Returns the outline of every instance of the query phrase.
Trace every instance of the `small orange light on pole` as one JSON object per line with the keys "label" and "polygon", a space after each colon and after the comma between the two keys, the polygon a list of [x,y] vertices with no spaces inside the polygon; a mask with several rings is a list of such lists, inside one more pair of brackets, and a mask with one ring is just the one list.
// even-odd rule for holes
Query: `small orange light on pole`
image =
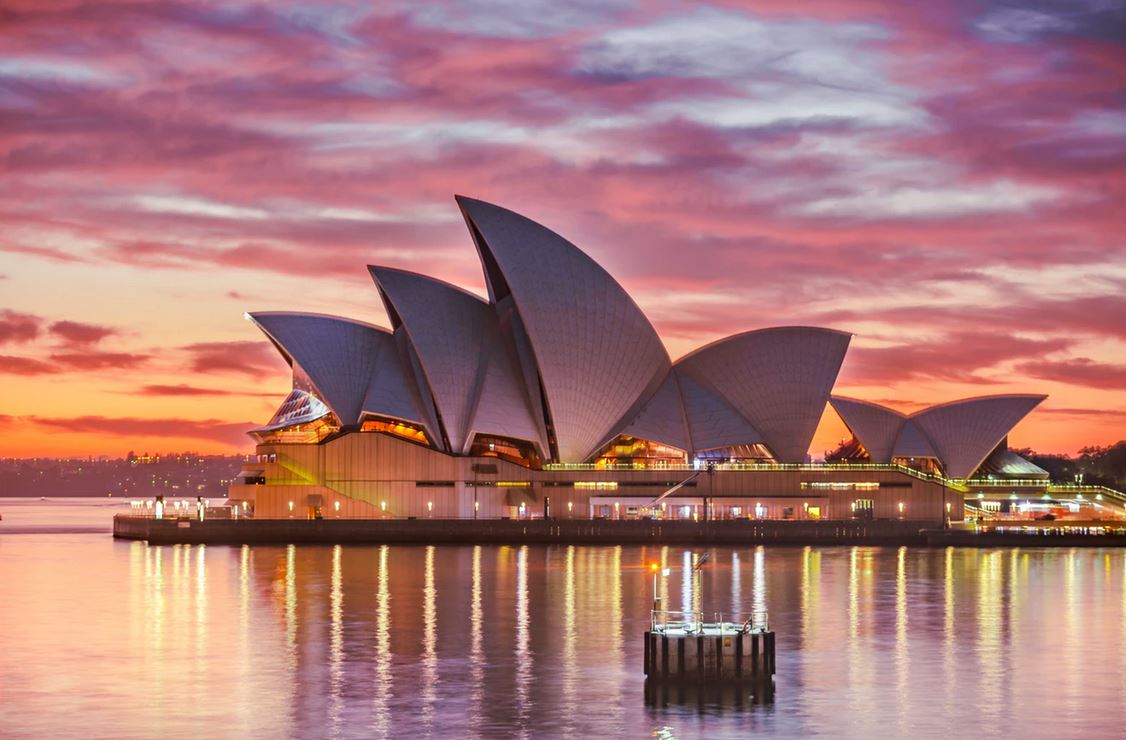
{"label": "small orange light on pole", "polygon": [[660,611],[660,601],[658,587],[658,573],[660,569],[660,564],[657,562],[650,562],[650,568],[653,579],[653,611]]}

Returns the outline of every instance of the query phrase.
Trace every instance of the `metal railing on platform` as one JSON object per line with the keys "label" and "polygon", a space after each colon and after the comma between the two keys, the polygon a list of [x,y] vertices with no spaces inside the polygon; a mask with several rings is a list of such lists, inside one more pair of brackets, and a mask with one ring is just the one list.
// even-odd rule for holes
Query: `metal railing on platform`
{"label": "metal railing on platform", "polygon": [[651,631],[660,633],[681,632],[688,634],[702,634],[706,632],[725,634],[765,632],[769,630],[768,613],[764,608],[746,614],[713,612],[711,621],[705,622],[701,611],[673,610],[651,610]]}

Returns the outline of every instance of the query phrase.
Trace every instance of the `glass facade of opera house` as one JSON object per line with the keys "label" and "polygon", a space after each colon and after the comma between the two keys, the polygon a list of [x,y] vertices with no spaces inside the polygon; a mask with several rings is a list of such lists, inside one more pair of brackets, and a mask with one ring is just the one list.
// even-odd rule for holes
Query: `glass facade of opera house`
{"label": "glass facade of opera house", "polygon": [[[376,266],[368,267],[387,314],[389,328],[327,315],[277,312],[247,314],[293,367],[293,388],[268,423],[252,432],[258,451],[228,493],[233,504],[256,517],[796,519],[903,519],[935,523],[998,511],[1033,517],[1047,511],[1090,517],[1122,515],[1124,498],[1116,492],[1051,486],[1044,471],[1006,449],[1007,432],[1044,399],[1039,395],[988,396],[940,404],[909,414],[832,393],[852,336],[845,332],[811,326],[756,329],[721,339],[672,362],[649,320],[619,284],[586,254],[556,233],[516,213],[476,199],[456,198],[483,267],[488,300],[425,275]],[[828,403],[854,435],[823,463],[809,463],[808,448]]]}

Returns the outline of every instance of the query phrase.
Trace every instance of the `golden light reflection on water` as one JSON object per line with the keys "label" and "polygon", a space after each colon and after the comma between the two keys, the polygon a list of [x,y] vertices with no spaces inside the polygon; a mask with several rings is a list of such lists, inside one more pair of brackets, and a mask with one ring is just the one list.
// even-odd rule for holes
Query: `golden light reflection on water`
{"label": "golden light reflection on water", "polygon": [[766,549],[762,545],[755,548],[753,561],[752,610],[756,612],[767,610],[766,556]]}
{"label": "golden light reflection on water", "polygon": [[957,648],[955,628],[956,595],[954,585],[954,560],[955,548],[948,547],[943,550],[943,597],[944,609],[943,632],[943,649],[942,656],[944,683],[948,690],[944,694],[944,712],[948,713],[952,710],[951,703],[952,697],[957,693],[956,686],[958,675],[956,668],[956,654]]}
{"label": "golden light reflection on water", "polygon": [[[700,571],[688,548],[575,547],[562,548],[340,547],[173,548],[109,542],[36,548],[31,537],[0,541],[0,679],[3,728],[18,727],[35,737],[65,736],[78,716],[95,737],[121,726],[137,737],[188,737],[201,720],[225,729],[217,735],[274,737],[349,736],[611,737],[644,735],[647,728],[664,728],[675,737],[848,735],[935,737],[945,728],[1003,728],[1008,736],[1115,736],[1126,709],[1126,555],[1116,551],[847,548],[715,549]],[[642,695],[641,640],[652,596],[651,560],[674,569],[657,583],[662,594],[680,589],[680,602],[712,610],[766,607],[779,639],[779,687],[772,707],[647,706]]]}
{"label": "golden light reflection on water", "polygon": [[393,679],[391,669],[392,659],[390,641],[392,623],[390,605],[391,600],[389,567],[388,560],[390,548],[387,544],[379,547],[378,556],[377,589],[376,596],[376,636],[374,662],[375,678],[373,697],[373,730],[378,737],[388,737],[391,729],[390,701],[392,694]]}
{"label": "golden light reflection on water", "polygon": [[426,546],[425,553],[423,599],[423,637],[421,665],[422,669],[422,684],[421,689],[422,701],[421,714],[424,727],[430,728],[433,722],[434,704],[436,697],[436,685],[438,678],[438,661],[436,649],[437,633],[437,622],[435,576],[434,570],[435,546]]}
{"label": "golden light reflection on water", "polygon": [[810,646],[816,643],[820,623],[821,601],[821,552],[809,546],[802,549],[801,580],[801,618],[800,633],[802,646]]}
{"label": "golden light reflection on water", "polygon": [[[908,613],[907,590],[907,548],[903,545],[897,549],[896,560],[895,603],[895,648],[896,684],[897,692],[905,692],[908,679],[909,669]],[[897,705],[900,730],[905,731],[908,718],[906,705]]]}
{"label": "golden light reflection on water", "polygon": [[[580,669],[577,657],[578,636],[576,606],[575,565],[576,547],[570,544],[565,552],[563,623],[563,644],[562,663],[563,669],[562,688],[562,701],[566,712],[571,713],[578,711],[577,693]],[[573,729],[573,723],[569,722],[564,728],[564,736],[571,736]]]}
{"label": "golden light reflection on water", "polygon": [[482,546],[473,546],[471,572],[470,627],[470,654],[471,710],[470,717],[473,729],[479,732],[484,688],[485,658],[483,647],[483,633],[484,625],[482,603],[482,571],[481,566]]}
{"label": "golden light reflection on water", "polygon": [[528,591],[528,545],[519,547],[516,562],[516,613],[515,617],[516,637],[515,643],[517,715],[518,726],[522,733],[526,731],[529,714],[529,683],[534,666],[534,660],[530,646],[530,625]]}
{"label": "golden light reflection on water", "polygon": [[341,558],[343,548],[339,545],[335,545],[332,550],[330,598],[329,692],[329,716],[331,733],[334,737],[340,735],[343,710],[344,677],[343,672],[344,650],[344,607],[343,576]]}
{"label": "golden light reflection on water", "polygon": [[1001,706],[1000,665],[1002,657],[1001,644],[1001,610],[1000,605],[1002,565],[1002,553],[998,551],[977,551],[977,578],[977,690],[981,698],[981,709],[985,720],[996,723],[999,719]]}

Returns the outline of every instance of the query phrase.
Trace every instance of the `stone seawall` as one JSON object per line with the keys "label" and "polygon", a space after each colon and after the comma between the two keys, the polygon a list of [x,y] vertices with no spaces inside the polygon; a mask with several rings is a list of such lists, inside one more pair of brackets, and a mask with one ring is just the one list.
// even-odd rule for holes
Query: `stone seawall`
{"label": "stone seawall", "polygon": [[393,543],[479,543],[508,544],[539,543],[604,544],[901,544],[922,545],[927,542],[923,523],[902,521],[859,522],[843,521],[746,521],[684,522],[588,520],[444,520],[254,519],[193,521],[116,516],[114,522],[114,537],[148,541],[153,544],[186,544]]}

